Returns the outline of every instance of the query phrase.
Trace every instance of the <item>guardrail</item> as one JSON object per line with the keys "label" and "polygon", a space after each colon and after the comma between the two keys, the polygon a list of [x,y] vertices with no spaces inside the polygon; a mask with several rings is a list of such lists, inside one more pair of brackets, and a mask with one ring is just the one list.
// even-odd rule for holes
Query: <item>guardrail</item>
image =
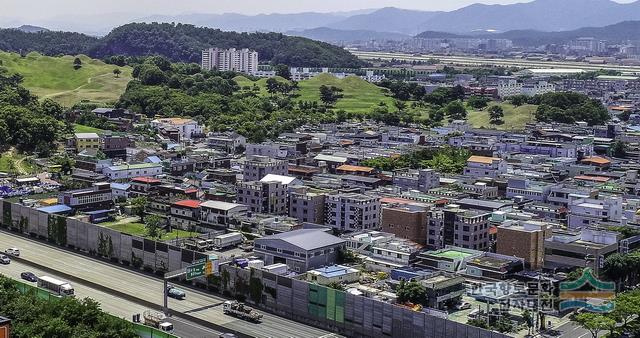
{"label": "guardrail", "polygon": [[[60,298],[56,296],[47,290],[30,285],[20,281],[14,281],[19,292],[23,294],[32,294],[39,298],[50,302],[59,300]],[[136,323],[132,323],[136,332],[140,337],[145,338],[181,338],[177,336],[145,325]],[[112,317],[116,318],[120,320],[125,320],[121,318],[110,314],[106,314]]]}

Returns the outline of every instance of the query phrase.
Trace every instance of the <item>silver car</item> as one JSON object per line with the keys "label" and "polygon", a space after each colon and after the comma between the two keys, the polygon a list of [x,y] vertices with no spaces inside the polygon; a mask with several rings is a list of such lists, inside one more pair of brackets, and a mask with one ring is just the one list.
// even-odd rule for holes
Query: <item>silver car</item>
{"label": "silver car", "polygon": [[8,255],[10,255],[18,257],[20,256],[20,251],[19,249],[14,247],[15,248],[10,248],[5,250],[5,253]]}
{"label": "silver car", "polygon": [[5,255],[0,255],[0,264],[10,264],[11,261],[9,257]]}

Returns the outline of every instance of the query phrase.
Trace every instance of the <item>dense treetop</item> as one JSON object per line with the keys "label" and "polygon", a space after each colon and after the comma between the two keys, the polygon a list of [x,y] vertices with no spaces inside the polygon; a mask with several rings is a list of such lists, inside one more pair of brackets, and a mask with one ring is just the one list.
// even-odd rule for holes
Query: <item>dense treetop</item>
{"label": "dense treetop", "polygon": [[83,34],[67,32],[50,32],[28,33],[13,29],[0,30],[0,49],[8,51],[25,52],[35,51],[48,55],[71,54],[85,54],[99,59],[117,55],[138,56],[163,55],[173,61],[188,62],[200,62],[202,50],[209,47],[232,48],[249,48],[257,51],[260,55],[260,59],[274,64],[285,64],[293,66],[322,67],[359,67],[364,63],[344,49],[325,43],[304,38],[287,36],[279,33],[244,33],[230,32],[184,24],[156,23],[131,23],[114,29],[111,33],[102,38],[91,37]]}

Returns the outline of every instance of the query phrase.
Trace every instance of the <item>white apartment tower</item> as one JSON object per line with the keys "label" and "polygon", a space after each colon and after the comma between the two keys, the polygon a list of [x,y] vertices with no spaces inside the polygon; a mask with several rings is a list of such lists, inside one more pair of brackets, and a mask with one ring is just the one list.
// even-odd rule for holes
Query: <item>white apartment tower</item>
{"label": "white apartment tower", "polygon": [[239,49],[232,48],[228,49],[210,48],[202,51],[202,68],[207,70],[232,71],[240,72],[248,74],[254,74],[258,69],[258,52],[247,49]]}

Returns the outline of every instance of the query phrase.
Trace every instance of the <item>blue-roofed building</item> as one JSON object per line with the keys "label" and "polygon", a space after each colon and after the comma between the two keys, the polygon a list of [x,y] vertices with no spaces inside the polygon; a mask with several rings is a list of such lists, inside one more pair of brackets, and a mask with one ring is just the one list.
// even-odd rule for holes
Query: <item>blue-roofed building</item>
{"label": "blue-roofed building", "polygon": [[131,188],[131,184],[125,183],[111,183],[111,187],[112,193],[113,198],[116,199],[124,198],[124,199],[128,198],[129,192]]}
{"label": "blue-roofed building", "polygon": [[360,275],[360,271],[351,267],[340,265],[334,265],[307,271],[307,281],[323,285],[327,285],[333,283],[351,283],[359,281]]}
{"label": "blue-roofed building", "polygon": [[45,207],[38,208],[37,210],[49,214],[65,215],[70,214],[73,210],[72,208],[66,205],[60,204],[56,204],[58,205],[54,205]]}
{"label": "blue-roofed building", "polygon": [[113,219],[112,214],[115,211],[112,209],[105,209],[103,210],[98,210],[94,211],[84,212],[84,214],[89,216],[89,221],[92,223],[98,223],[105,222],[109,221]]}
{"label": "blue-roofed building", "polygon": [[425,279],[426,277],[434,272],[434,270],[417,268],[409,266],[408,266],[398,268],[390,270],[390,278],[393,280],[403,280],[407,281],[412,280],[418,280]]}

